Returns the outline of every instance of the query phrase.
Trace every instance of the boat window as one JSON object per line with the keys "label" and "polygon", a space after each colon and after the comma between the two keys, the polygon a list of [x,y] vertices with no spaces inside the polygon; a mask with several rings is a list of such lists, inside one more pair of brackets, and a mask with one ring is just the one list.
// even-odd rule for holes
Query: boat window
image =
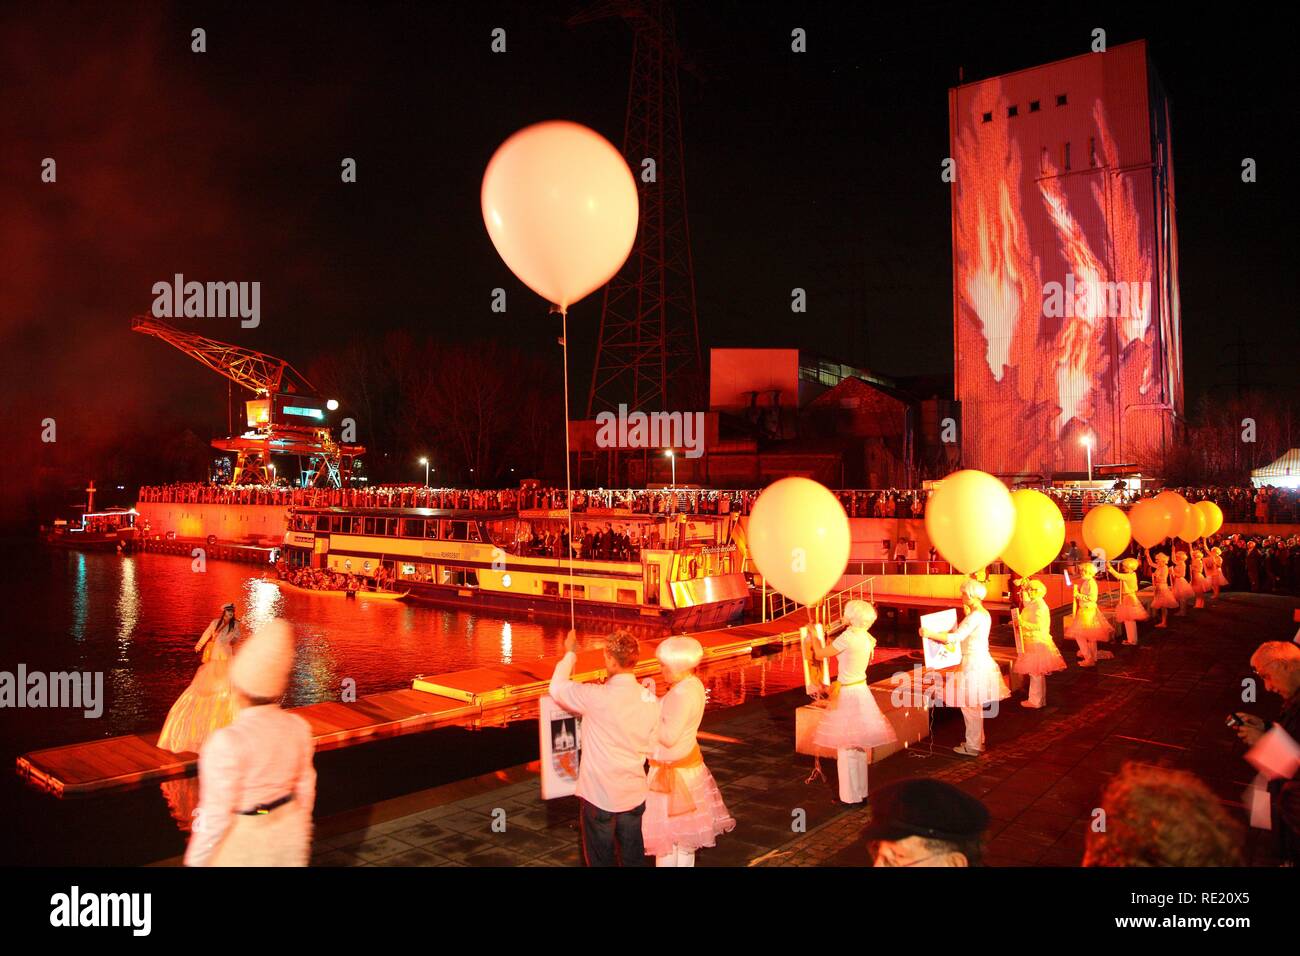
{"label": "boat window", "polygon": [[340,516],[331,516],[329,520],[329,530],[333,533],[340,533],[342,532],[345,519]]}
{"label": "boat window", "polygon": [[364,534],[368,535],[372,535],[376,534],[376,527],[377,519],[370,517],[366,517],[363,524]]}
{"label": "boat window", "polygon": [[467,523],[468,540],[477,542],[481,540],[479,529],[477,521],[471,521]]}
{"label": "boat window", "polygon": [[424,519],[413,519],[407,518],[401,520],[402,531],[400,536],[411,538],[422,538],[424,535]]}
{"label": "boat window", "polygon": [[617,602],[623,604],[637,604],[637,597],[634,589],[627,589],[619,588],[617,591]]}
{"label": "boat window", "polygon": [[425,533],[425,537],[429,539],[437,539],[439,536],[439,526],[440,522],[436,519],[431,519],[426,522]]}
{"label": "boat window", "polygon": [[487,531],[491,542],[501,548],[513,551],[516,543],[515,537],[517,524],[516,519],[511,518],[491,521],[487,522]]}
{"label": "boat window", "polygon": [[466,520],[443,520],[442,535],[445,540],[462,541],[467,540]]}
{"label": "boat window", "polygon": [[316,515],[315,527],[316,531],[329,532],[329,515]]}

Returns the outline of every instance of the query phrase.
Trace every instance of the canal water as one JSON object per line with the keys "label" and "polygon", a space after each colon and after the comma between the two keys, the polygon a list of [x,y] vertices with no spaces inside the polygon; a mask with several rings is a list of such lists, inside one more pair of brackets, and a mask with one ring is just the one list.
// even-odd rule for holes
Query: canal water
{"label": "canal water", "polygon": [[[13,772],[15,758],[28,750],[160,728],[173,701],[186,688],[199,662],[192,646],[223,603],[234,601],[247,635],[258,622],[280,615],[294,624],[299,653],[285,704],[295,706],[340,699],[346,681],[354,682],[357,697],[408,686],[415,675],[443,673],[485,664],[556,658],[567,630],[567,621],[483,614],[302,592],[263,578],[259,567],[240,563],[210,562],[198,573],[187,558],[158,554],[117,555],[61,551],[26,540],[0,541],[0,570],[9,602],[0,643],[0,671],[89,672],[103,675],[103,714],[92,718],[74,709],[0,709],[0,816],[8,833],[0,843],[0,864],[138,864],[183,853],[186,824],[195,798],[193,779],[103,795],[59,800],[34,790]],[[496,727],[449,728],[318,754],[318,817],[536,758],[535,709],[495,716]],[[712,710],[802,685],[798,652],[786,651],[719,667],[704,675]],[[580,648],[598,647],[610,625],[579,621]],[[637,636],[662,637],[665,631],[642,627]]]}

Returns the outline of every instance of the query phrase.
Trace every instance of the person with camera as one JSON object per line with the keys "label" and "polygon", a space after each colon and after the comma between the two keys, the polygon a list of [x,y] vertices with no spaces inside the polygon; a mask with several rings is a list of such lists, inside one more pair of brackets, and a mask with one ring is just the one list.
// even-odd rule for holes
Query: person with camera
{"label": "person with camera", "polygon": [[[1295,741],[1300,742],[1300,646],[1282,640],[1263,643],[1252,656],[1250,664],[1266,689],[1284,698],[1282,708],[1275,720],[1270,722],[1249,713],[1236,713],[1228,720],[1244,743],[1253,748],[1272,727],[1279,727]],[[1272,829],[1277,839],[1277,849],[1283,861],[1292,866],[1300,864],[1300,774],[1293,773],[1290,777],[1281,777],[1269,781],[1267,787],[1270,797]]]}

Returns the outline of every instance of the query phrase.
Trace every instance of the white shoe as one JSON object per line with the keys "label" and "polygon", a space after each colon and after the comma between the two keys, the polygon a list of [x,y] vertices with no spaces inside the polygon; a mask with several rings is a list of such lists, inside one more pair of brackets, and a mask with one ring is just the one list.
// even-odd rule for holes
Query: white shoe
{"label": "white shoe", "polygon": [[969,749],[964,742],[963,743],[953,748],[954,752],[960,755],[977,758],[983,755],[983,751]]}
{"label": "white shoe", "polygon": [[1028,700],[1024,700],[1020,702],[1020,706],[1031,709],[1040,709],[1045,705],[1035,704]]}

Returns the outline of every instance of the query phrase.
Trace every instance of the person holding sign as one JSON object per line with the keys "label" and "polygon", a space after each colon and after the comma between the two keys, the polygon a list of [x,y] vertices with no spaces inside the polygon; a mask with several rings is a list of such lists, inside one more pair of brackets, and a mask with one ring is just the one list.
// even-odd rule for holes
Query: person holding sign
{"label": "person holding sign", "polygon": [[1085,563],[1079,567],[1080,578],[1074,587],[1074,611],[1071,621],[1064,631],[1067,637],[1077,642],[1079,648],[1080,666],[1088,668],[1095,667],[1097,660],[1113,657],[1110,652],[1099,652],[1097,643],[1110,641],[1112,632],[1109,622],[1098,606],[1098,588],[1095,580],[1096,568],[1091,564]]}
{"label": "person holding sign", "polygon": [[1255,715],[1238,712],[1229,721],[1241,739],[1253,749],[1247,756],[1267,780],[1269,820],[1277,841],[1277,849],[1281,858],[1292,865],[1300,865],[1300,758],[1297,754],[1297,744],[1300,740],[1300,647],[1284,641],[1270,641],[1260,645],[1250,660],[1250,665],[1266,689],[1283,697],[1283,705],[1275,721],[1269,722]]}
{"label": "person holding sign", "polygon": [[670,688],[660,701],[661,708],[651,766],[642,832],[646,853],[655,857],[657,866],[694,867],[695,852],[702,847],[714,847],[716,835],[732,831],[737,823],[728,812],[719,790],[703,759],[696,737],[705,708],[706,696],[704,685],[693,672],[704,655],[699,641],[688,636],[674,636],[661,641],[655,653]]}
{"label": "person holding sign", "polygon": [[962,658],[945,685],[944,706],[960,707],[965,723],[965,741],[953,749],[962,756],[979,757],[985,750],[984,706],[1010,697],[1010,691],[989,651],[990,616],[982,603],[987,594],[986,585],[969,578],[961,584],[960,590],[965,616],[957,627],[949,632],[937,633],[921,628],[921,637],[960,645]]}
{"label": "person holding sign", "polygon": [[809,651],[816,662],[834,656],[838,661],[838,674],[825,712],[816,729],[813,742],[816,746],[835,750],[840,800],[848,804],[862,803],[868,795],[868,769],[870,748],[896,742],[896,731],[881,711],[867,682],[867,672],[876,642],[868,630],[877,618],[875,608],[868,602],[853,599],[844,606],[843,617],[849,627],[830,644],[812,641]]}
{"label": "person holding sign", "polygon": [[1148,613],[1138,597],[1138,587],[1137,572],[1139,565],[1138,559],[1129,557],[1120,562],[1118,572],[1113,565],[1108,563],[1107,570],[1120,584],[1120,598],[1115,613],[1116,620],[1123,623],[1126,634],[1126,645],[1137,646],[1137,622],[1148,618]]}
{"label": "person holding sign", "polygon": [[1044,599],[1046,587],[1040,580],[1028,580],[1023,588],[1024,606],[1018,616],[1022,650],[1013,666],[1014,672],[1028,675],[1030,688],[1027,700],[1021,702],[1021,706],[1034,709],[1044,708],[1046,701],[1046,675],[1064,669],[1066,665],[1050,634],[1051,612]]}
{"label": "person holding sign", "polygon": [[633,673],[639,658],[638,641],[625,631],[616,631],[605,640],[604,664],[608,677],[603,684],[573,682],[570,678],[577,659],[575,631],[570,630],[549,686],[549,695],[563,708],[582,717],[582,753],[575,790],[581,804],[580,824],[584,861],[588,866],[647,866],[642,834],[642,822],[648,790],[644,763],[654,750],[654,737],[661,709],[653,691],[637,681]]}

